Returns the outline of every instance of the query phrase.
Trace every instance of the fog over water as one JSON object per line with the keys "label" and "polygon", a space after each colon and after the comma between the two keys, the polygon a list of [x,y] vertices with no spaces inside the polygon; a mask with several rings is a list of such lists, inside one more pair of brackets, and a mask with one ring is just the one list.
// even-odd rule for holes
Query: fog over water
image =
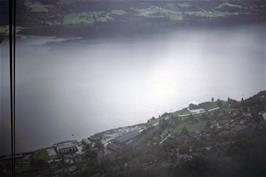
{"label": "fog over water", "polygon": [[[91,39],[70,40],[45,37],[30,37],[18,39],[17,43],[16,116],[16,133],[17,151],[26,151],[42,147],[64,140],[76,138],[80,139],[101,131],[113,128],[146,122],[150,118],[168,112],[175,111],[186,106],[193,101],[199,102],[209,101],[211,97],[225,99],[229,97],[237,99],[246,98],[255,94],[259,91],[265,89],[265,26],[249,26],[249,27],[210,29],[192,29],[180,30],[166,34],[148,35],[142,37],[90,40]],[[1,118],[1,138],[7,137],[8,113],[8,82],[7,43],[2,43],[1,48]],[[6,151],[8,144],[2,146],[1,152]]]}

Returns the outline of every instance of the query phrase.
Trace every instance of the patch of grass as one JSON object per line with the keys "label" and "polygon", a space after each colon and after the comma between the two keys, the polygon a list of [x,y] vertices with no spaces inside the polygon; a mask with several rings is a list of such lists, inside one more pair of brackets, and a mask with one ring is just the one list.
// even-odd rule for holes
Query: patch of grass
{"label": "patch of grass", "polygon": [[224,12],[220,11],[213,11],[202,10],[198,11],[189,11],[185,12],[186,15],[193,16],[202,17],[209,18],[222,17],[234,15],[238,15],[239,14],[235,12],[235,13]]}
{"label": "patch of grass", "polygon": [[63,25],[86,25],[93,24],[95,21],[93,17],[88,15],[85,13],[82,13],[78,14],[69,14],[65,16],[64,15],[63,21]]}
{"label": "patch of grass", "polygon": [[108,22],[113,20],[113,18],[108,15],[109,16],[102,16],[96,17],[96,22]]}
{"label": "patch of grass", "polygon": [[204,102],[199,104],[199,106],[207,110],[208,110],[218,107],[218,102],[217,101],[215,102]]}
{"label": "patch of grass", "polygon": [[43,22],[45,23],[43,24],[46,24],[50,26],[54,26],[61,25],[61,23],[59,21],[55,20],[48,20]]}
{"label": "patch of grass", "polygon": [[195,121],[191,120],[193,121],[183,121],[177,124],[175,128],[172,130],[174,134],[179,135],[183,129],[184,128],[185,128],[190,132],[203,131],[206,126],[206,121],[201,120],[199,121]]}
{"label": "patch of grass", "polygon": [[232,108],[229,107],[222,109],[227,112],[232,112],[240,110],[237,108]]}
{"label": "patch of grass", "polygon": [[226,102],[222,100],[217,101],[219,100],[212,102],[204,102],[199,104],[200,107],[205,109],[208,110],[219,107],[221,107],[225,106]]}
{"label": "patch of grass", "polygon": [[113,19],[109,14],[104,12],[105,11],[95,11],[93,12],[88,12],[78,13],[74,13],[66,15],[63,19],[63,24],[66,25],[91,25],[95,23],[96,22],[108,22],[113,20]]}
{"label": "patch of grass", "polygon": [[159,123],[160,122],[160,118],[156,118],[148,120],[151,122],[148,122],[152,124]]}
{"label": "patch of grass", "polygon": [[134,9],[131,9],[135,11],[137,16],[140,16],[150,18],[168,18],[169,20],[176,21],[183,20],[183,16],[182,16],[181,12],[167,9],[161,7],[155,6],[151,6],[147,8],[138,9],[140,8],[132,8]]}
{"label": "patch of grass", "polygon": [[224,3],[223,3],[217,6],[216,9],[229,8],[244,9],[246,9],[242,6],[237,4],[234,4],[226,2]]}
{"label": "patch of grass", "polygon": [[9,26],[7,25],[5,26],[0,26],[0,33],[5,34],[9,34]]}
{"label": "patch of grass", "polygon": [[181,3],[179,3],[178,6],[182,8],[186,8],[191,7],[191,5],[185,2]]}
{"label": "patch of grass", "polygon": [[[0,34],[3,34],[8,35],[9,33],[9,26],[7,25],[2,25],[4,26],[0,26]],[[16,33],[20,32],[21,30],[22,32],[23,27],[19,26],[16,26]]]}
{"label": "patch of grass", "polygon": [[24,5],[32,12],[40,13],[44,13],[48,12],[48,9],[49,5],[45,5],[38,1],[34,1],[34,2],[29,0],[25,0]]}
{"label": "patch of grass", "polygon": [[177,6],[175,5],[177,4],[171,3],[167,3],[165,6],[165,8],[173,10],[178,10]]}
{"label": "patch of grass", "polygon": [[122,10],[113,10],[110,12],[114,15],[120,15],[118,16],[122,15],[126,15],[128,13],[126,11]]}
{"label": "patch of grass", "polygon": [[183,20],[183,18],[181,14],[182,13],[178,14],[168,14],[167,17],[169,20],[174,21],[178,21]]}
{"label": "patch of grass", "polygon": [[58,0],[58,3],[63,4],[69,4],[77,2],[77,0]]}
{"label": "patch of grass", "polygon": [[31,169],[31,167],[30,160],[18,159],[20,160],[16,160],[16,172],[17,174],[21,174],[27,171],[30,171]]}
{"label": "patch of grass", "polygon": [[44,149],[40,149],[42,150],[38,150],[34,152],[32,158],[35,159],[48,161],[50,159],[46,150]]}
{"label": "patch of grass", "polygon": [[161,119],[160,118],[156,118],[156,119],[152,121],[152,124],[159,123]]}
{"label": "patch of grass", "polygon": [[191,113],[187,108],[183,108],[185,109],[182,109],[178,111],[174,112],[174,116],[184,115],[188,114],[192,114]]}

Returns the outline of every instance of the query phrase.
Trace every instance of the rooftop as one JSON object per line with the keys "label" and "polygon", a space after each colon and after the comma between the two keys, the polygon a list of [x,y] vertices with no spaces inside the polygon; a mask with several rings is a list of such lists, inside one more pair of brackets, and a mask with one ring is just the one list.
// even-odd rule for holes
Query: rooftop
{"label": "rooftop", "polygon": [[63,142],[65,143],[57,144],[57,149],[62,149],[71,148],[75,147],[75,144],[72,142]]}
{"label": "rooftop", "polygon": [[120,136],[116,138],[115,137],[115,141],[119,142],[120,143],[124,143],[140,135],[140,132],[138,130],[134,130],[134,131],[129,132]]}

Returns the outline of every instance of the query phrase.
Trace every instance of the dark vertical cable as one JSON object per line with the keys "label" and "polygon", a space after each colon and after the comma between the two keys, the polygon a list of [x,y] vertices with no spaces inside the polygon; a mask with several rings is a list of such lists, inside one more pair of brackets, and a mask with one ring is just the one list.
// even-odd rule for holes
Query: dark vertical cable
{"label": "dark vertical cable", "polygon": [[15,35],[16,31],[16,24],[15,19],[16,13],[15,8],[16,10],[15,4],[15,0],[9,0],[9,49],[10,69],[10,122],[11,128],[10,126],[11,132],[11,176],[14,177],[15,175],[15,45],[16,39]]}
{"label": "dark vertical cable", "polygon": [[[16,0],[13,0],[13,153],[15,156],[16,150],[16,145],[15,140],[16,134],[15,132],[16,128],[15,123],[16,119],[16,111],[15,111],[16,106],[15,102],[16,104],[15,98],[16,100],[16,95],[15,93],[16,87],[15,81],[16,83],[16,72],[15,74],[16,68],[16,49],[15,51],[16,47]],[[15,157],[13,160],[13,166],[14,164],[13,170],[14,168],[14,172],[13,176],[17,176],[15,174]]]}
{"label": "dark vertical cable", "polygon": [[[14,15],[14,19],[13,17],[14,24],[13,35],[14,33],[13,42],[13,46],[14,44],[13,48],[14,52],[13,50],[14,57],[13,55],[14,61],[14,65],[13,63],[14,67],[13,69],[14,75],[13,73],[14,80],[13,78],[14,84],[13,82],[14,86],[14,94],[13,92],[14,97],[13,100],[14,98],[14,103],[13,108],[14,106],[13,110],[14,110],[13,116],[14,115],[13,119],[14,123],[13,128],[13,132],[14,138],[13,136],[14,155],[16,152],[16,142],[15,144],[16,136],[16,128],[15,124],[16,120],[15,117],[16,119],[16,103],[15,105],[16,101],[16,89],[15,85],[16,87],[15,81],[16,83],[16,76],[15,78],[16,74],[16,49],[15,51],[16,47],[16,0],[14,0],[14,9],[13,7]],[[15,165],[15,158],[14,160],[14,167]]]}
{"label": "dark vertical cable", "polygon": [[14,161],[13,148],[13,118],[12,107],[13,109],[12,103],[13,97],[12,90],[13,86],[12,81],[12,65],[13,59],[12,40],[13,42],[12,37],[13,32],[12,27],[12,17],[13,19],[12,11],[12,7],[13,5],[12,0],[9,0],[9,57],[10,69],[9,67],[10,73],[10,127],[11,133],[10,131],[11,137],[11,170],[11,176],[13,177],[14,170],[13,166]]}

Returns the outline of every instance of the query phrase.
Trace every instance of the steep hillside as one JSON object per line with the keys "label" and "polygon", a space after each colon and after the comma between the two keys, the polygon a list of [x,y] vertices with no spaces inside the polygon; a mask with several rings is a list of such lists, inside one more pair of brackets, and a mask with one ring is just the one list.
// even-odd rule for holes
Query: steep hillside
{"label": "steep hillside", "polygon": [[265,176],[266,172],[266,154],[264,150],[266,147],[266,92],[264,91],[246,100],[238,101],[230,99],[226,102],[224,101],[216,102],[207,102],[203,104],[199,104],[197,109],[201,109],[204,105],[219,104],[219,109],[210,109],[203,112],[186,116],[176,116],[176,113],[166,113],[159,118],[158,125],[153,121],[149,121],[150,127],[130,145],[124,147],[121,151],[117,151],[115,156],[110,155],[109,160],[112,159],[112,166],[103,161],[107,171],[103,172],[109,176],[126,176],[130,173],[130,176]]}
{"label": "steep hillside", "polygon": [[[210,99],[211,101],[198,104],[191,104],[182,110],[170,113],[165,113],[157,118],[153,117],[145,124],[141,124],[118,128],[98,133],[94,135],[84,139],[80,142],[73,140],[63,142],[32,152],[17,154],[16,169],[18,176],[23,177],[69,176],[84,177],[88,176],[103,177],[125,177],[123,176],[132,177],[173,177],[178,176],[217,177],[221,176],[248,177],[264,177],[266,173],[266,91],[263,91],[245,100],[237,101],[230,98],[226,101]],[[2,156],[0,163],[0,176],[7,176],[10,163],[9,156]]]}

